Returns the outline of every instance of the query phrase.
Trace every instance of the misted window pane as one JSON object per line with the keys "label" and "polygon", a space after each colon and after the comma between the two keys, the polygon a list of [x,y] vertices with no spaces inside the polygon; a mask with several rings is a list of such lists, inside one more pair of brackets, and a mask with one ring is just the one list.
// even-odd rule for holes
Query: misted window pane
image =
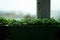
{"label": "misted window pane", "polygon": [[0,0],[0,17],[12,18],[16,19],[20,19],[26,16],[27,15],[31,15],[29,16],[35,17],[36,15],[36,0]]}
{"label": "misted window pane", "polygon": [[57,20],[60,19],[60,0],[51,0],[51,17],[53,17]]}

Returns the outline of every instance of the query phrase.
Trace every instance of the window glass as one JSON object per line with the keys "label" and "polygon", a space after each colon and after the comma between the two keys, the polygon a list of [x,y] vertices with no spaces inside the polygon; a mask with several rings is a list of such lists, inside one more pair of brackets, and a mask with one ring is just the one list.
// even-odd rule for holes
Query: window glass
{"label": "window glass", "polygon": [[56,18],[54,19],[59,20],[60,18],[60,0],[51,0],[51,17]]}
{"label": "window glass", "polygon": [[4,17],[9,18],[19,19],[23,18],[28,15],[30,15],[32,17],[36,17],[36,0],[0,0],[0,17]]}

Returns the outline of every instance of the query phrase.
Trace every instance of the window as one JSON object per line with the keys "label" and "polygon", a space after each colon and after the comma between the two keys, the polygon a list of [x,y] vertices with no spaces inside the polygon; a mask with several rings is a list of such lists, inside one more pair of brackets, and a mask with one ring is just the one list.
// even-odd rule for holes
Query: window
{"label": "window", "polygon": [[60,0],[51,0],[51,17],[53,17],[57,20],[60,19]]}
{"label": "window", "polygon": [[27,16],[25,15],[30,15],[35,17],[36,15],[36,0],[0,0],[0,17],[12,18],[16,19],[20,19],[24,17],[24,15]]}

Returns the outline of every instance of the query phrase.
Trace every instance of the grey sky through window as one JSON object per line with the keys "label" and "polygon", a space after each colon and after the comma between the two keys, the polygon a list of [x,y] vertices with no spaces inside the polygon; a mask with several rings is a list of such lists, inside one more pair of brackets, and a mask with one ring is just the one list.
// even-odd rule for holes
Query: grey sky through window
{"label": "grey sky through window", "polygon": [[60,19],[59,16],[60,18],[60,0],[51,0],[51,17],[53,17],[57,20]]}
{"label": "grey sky through window", "polygon": [[36,0],[0,0],[0,11],[5,11],[6,12],[11,11],[20,12],[20,11],[26,14],[26,13],[35,14],[36,14]]}
{"label": "grey sky through window", "polygon": [[60,10],[60,0],[51,0],[51,10]]}

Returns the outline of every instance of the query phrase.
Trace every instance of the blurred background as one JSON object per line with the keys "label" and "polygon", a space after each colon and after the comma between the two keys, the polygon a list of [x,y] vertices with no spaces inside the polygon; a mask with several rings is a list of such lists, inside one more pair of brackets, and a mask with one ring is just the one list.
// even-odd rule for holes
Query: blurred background
{"label": "blurred background", "polygon": [[36,16],[36,0],[0,0],[0,17],[10,18],[12,19],[16,19],[19,20],[17,19],[30,18],[36,18],[37,14]]}
{"label": "blurred background", "polygon": [[51,0],[50,5],[51,3],[50,7],[51,6],[50,10],[51,8],[51,12],[49,13],[51,13],[51,17],[55,18],[56,20],[60,20],[60,0]]}
{"label": "blurred background", "polygon": [[[37,0],[0,0],[0,17],[3,17],[13,19],[20,20],[18,19],[29,18],[37,18]],[[57,20],[60,19],[59,16],[60,18],[60,0],[51,0],[50,5],[51,3],[50,7],[51,6],[50,10],[51,8],[51,13],[50,11],[51,15],[49,15]]]}

